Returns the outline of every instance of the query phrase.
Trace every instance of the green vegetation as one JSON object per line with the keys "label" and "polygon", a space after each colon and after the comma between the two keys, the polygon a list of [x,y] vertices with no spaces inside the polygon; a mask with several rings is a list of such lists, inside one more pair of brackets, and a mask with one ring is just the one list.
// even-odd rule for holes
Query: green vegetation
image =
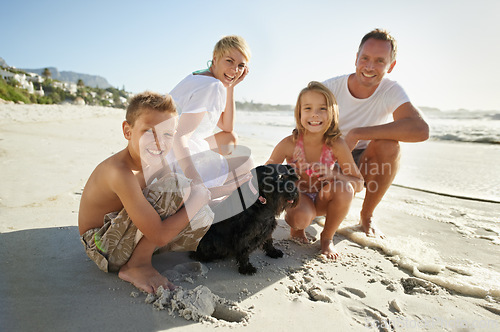
{"label": "green vegetation", "polygon": [[0,98],[10,101],[28,103],[32,103],[36,101],[36,96],[29,94],[26,90],[19,88],[7,83],[4,79],[0,77]]}
{"label": "green vegetation", "polygon": [[[27,104],[31,103],[44,104],[56,104],[64,102],[73,102],[76,98],[81,97],[87,105],[94,105],[116,107],[123,108],[127,106],[122,100],[127,100],[129,95],[124,89],[120,90],[112,87],[106,89],[96,88],[86,86],[82,80],[79,80],[77,84],[77,93],[73,94],[66,90],[56,86],[59,81],[50,79],[50,70],[47,69],[44,75],[46,78],[43,83],[33,82],[34,91],[40,91],[41,88],[44,92],[44,97],[37,94],[31,94],[26,90],[20,87],[19,83],[11,77],[7,79],[0,78],[0,98],[18,103],[21,102]],[[18,74],[25,74],[25,72],[18,70],[14,72]]]}
{"label": "green vegetation", "polygon": [[42,74],[43,77],[47,78],[51,78],[52,76],[51,71],[47,68],[45,68]]}
{"label": "green vegetation", "polygon": [[[87,105],[95,105],[117,107],[126,107],[119,98],[122,97],[128,100],[128,94],[125,90],[120,90],[111,87],[106,89],[96,88],[85,86],[83,87],[78,87],[77,93],[76,97],[80,97],[84,100]],[[113,101],[113,103],[110,102]]]}
{"label": "green vegetation", "polygon": [[54,81],[50,79],[46,79],[42,84],[38,83],[33,83],[35,90],[40,90],[40,86],[42,88],[45,94],[44,96],[37,96],[37,103],[42,104],[57,104],[63,101],[71,102],[75,100],[76,96],[72,95],[71,93],[60,88],[54,86],[53,83]]}

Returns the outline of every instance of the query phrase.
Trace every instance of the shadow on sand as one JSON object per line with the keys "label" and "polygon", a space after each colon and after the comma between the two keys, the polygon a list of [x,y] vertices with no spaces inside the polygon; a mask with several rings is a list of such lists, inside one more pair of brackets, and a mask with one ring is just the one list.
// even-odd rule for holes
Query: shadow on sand
{"label": "shadow on sand", "polygon": [[[138,291],[135,287],[119,279],[116,273],[106,274],[99,270],[86,255],[80,241],[77,227],[61,227],[24,230],[0,234],[0,321],[4,331],[51,330],[55,331],[90,330],[130,330],[153,331],[189,325],[194,322],[171,316],[167,311],[159,311],[144,302],[146,295],[140,294],[136,299],[130,294]],[[194,282],[180,281],[175,284],[190,290],[201,284],[207,286],[213,293],[232,301],[240,301],[285,278],[285,269],[300,268],[299,263],[292,264],[266,257],[262,251],[258,250],[251,255],[251,261],[259,270],[255,276],[243,276],[238,273],[235,261],[231,260],[205,264],[208,270],[207,275],[194,278]],[[153,256],[153,265],[162,273],[178,264],[192,262],[186,253],[175,253],[167,252]],[[273,273],[262,273],[269,270],[272,269]]]}

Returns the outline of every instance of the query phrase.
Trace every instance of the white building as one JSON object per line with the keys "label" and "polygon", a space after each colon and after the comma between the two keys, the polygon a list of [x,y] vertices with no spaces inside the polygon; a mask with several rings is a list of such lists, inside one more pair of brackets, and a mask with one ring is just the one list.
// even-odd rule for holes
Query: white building
{"label": "white building", "polygon": [[64,90],[65,90],[71,93],[71,94],[76,95],[77,93],[77,84],[68,82],[64,82],[63,87],[64,85]]}
{"label": "white building", "polygon": [[8,77],[13,77],[14,75],[14,73],[1,69],[0,70],[0,76],[5,79],[10,78]]}
{"label": "white building", "polygon": [[28,73],[30,72],[26,73],[30,76],[30,80],[33,82],[38,83],[43,83],[45,79],[41,76],[35,73]]}
{"label": "white building", "polygon": [[52,86],[56,88],[64,89],[64,83],[62,82],[56,81],[52,81]]}
{"label": "white building", "polygon": [[34,87],[32,82],[27,80],[26,74],[16,74],[18,73],[14,74],[13,79],[15,79],[19,83],[22,88],[27,90],[30,94],[33,94],[34,92]]}
{"label": "white building", "polygon": [[35,95],[44,96],[45,94],[43,89],[41,85],[39,90],[35,90],[34,93]]}

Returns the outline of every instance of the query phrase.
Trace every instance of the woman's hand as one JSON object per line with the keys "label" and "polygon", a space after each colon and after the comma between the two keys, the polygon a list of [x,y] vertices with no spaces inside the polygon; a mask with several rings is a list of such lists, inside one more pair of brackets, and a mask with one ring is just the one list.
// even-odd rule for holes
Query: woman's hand
{"label": "woman's hand", "polygon": [[247,66],[246,65],[241,74],[235,81],[231,86],[232,87],[236,86],[238,84],[243,81],[246,76],[248,75],[249,71],[249,67]]}
{"label": "woman's hand", "polygon": [[190,193],[189,197],[186,201],[185,204],[186,211],[188,215],[190,221],[202,207],[210,202],[211,198],[211,194],[209,190],[202,184],[195,184],[191,183]]}
{"label": "woman's hand", "polygon": [[233,180],[230,181],[222,185],[217,187],[213,187],[208,190],[210,190],[212,199],[213,199],[229,195],[231,194],[242,185],[252,179],[252,173],[248,173],[239,177],[237,182]]}

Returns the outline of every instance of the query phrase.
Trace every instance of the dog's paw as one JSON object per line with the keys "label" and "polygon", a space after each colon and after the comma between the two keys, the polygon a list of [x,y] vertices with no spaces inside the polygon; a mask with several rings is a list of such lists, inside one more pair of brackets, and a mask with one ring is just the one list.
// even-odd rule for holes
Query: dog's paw
{"label": "dog's paw", "polygon": [[267,250],[266,251],[266,255],[272,258],[276,258],[275,259],[283,257],[283,255],[284,255],[282,251],[273,247]]}
{"label": "dog's paw", "polygon": [[240,265],[238,269],[238,270],[240,274],[251,275],[255,274],[257,271],[257,270],[253,265],[249,263],[250,264],[244,265]]}

